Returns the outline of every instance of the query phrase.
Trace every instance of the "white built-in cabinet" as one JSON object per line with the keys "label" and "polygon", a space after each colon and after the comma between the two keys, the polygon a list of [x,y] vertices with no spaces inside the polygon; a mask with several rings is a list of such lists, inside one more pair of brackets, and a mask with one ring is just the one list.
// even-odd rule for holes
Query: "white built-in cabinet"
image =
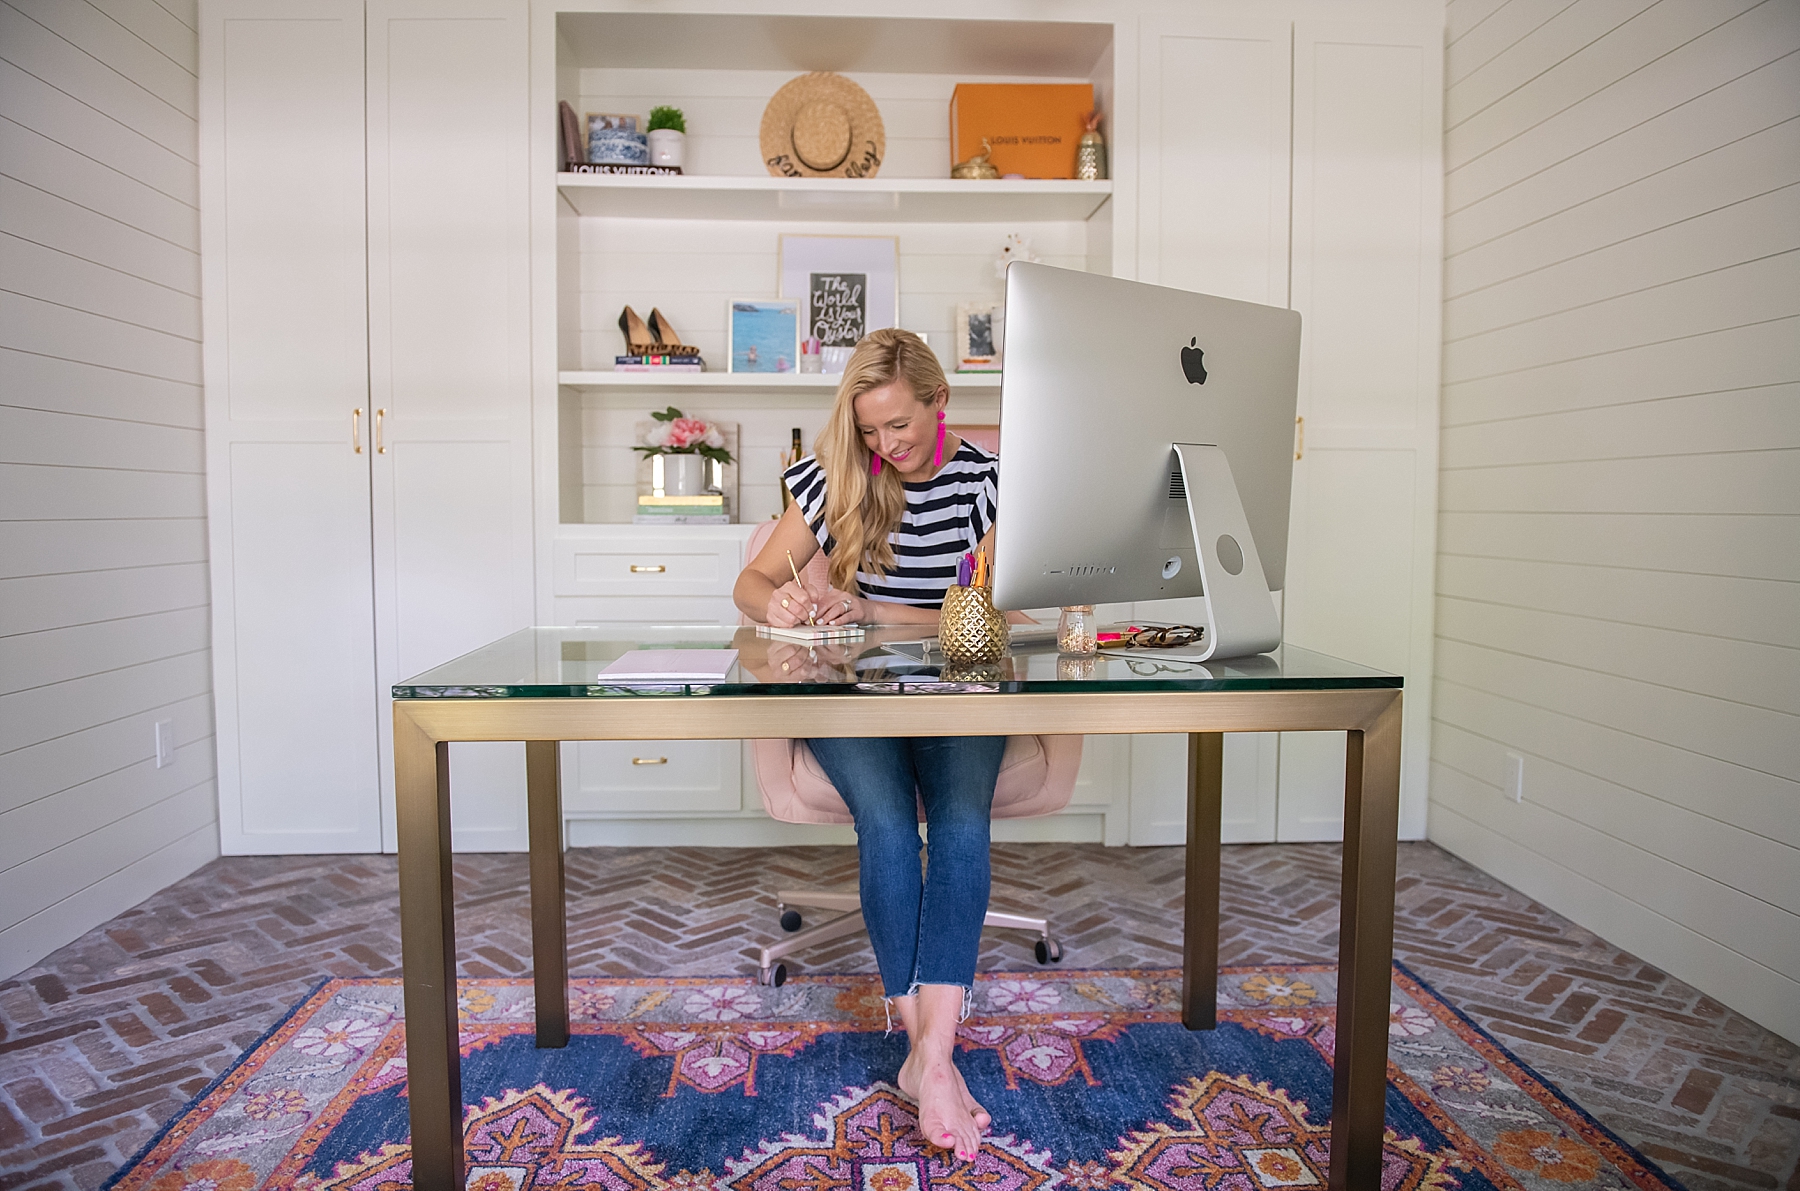
{"label": "white built-in cabinet", "polygon": [[[205,0],[201,7],[201,155],[208,478],[222,838],[226,853],[373,852],[394,846],[390,685],[533,621],[528,174],[528,21],[523,5],[495,0]],[[456,846],[468,851],[524,847],[523,756],[519,745],[452,745]]]}
{"label": "white built-in cabinet", "polygon": [[[609,372],[620,305],[657,306],[721,368],[726,298],[773,295],[782,232],[899,236],[901,325],[929,333],[947,358],[955,302],[1001,294],[993,259],[1008,232],[1026,233],[1045,262],[1298,309],[1304,318],[1288,583],[1276,597],[1290,642],[1406,675],[1402,834],[1423,835],[1430,696],[1441,178],[1441,12],[1427,0],[1368,0],[1356,24],[1327,23],[1315,1],[1059,5],[1051,16],[1003,0],[928,11],[872,0],[848,14],[721,0],[710,14],[623,0],[202,0],[201,149],[207,427],[221,817],[226,852],[357,851],[393,846],[389,686],[527,623],[732,622],[729,594],[750,524],[779,510],[779,457],[794,426],[814,437],[831,403],[830,377],[647,377]],[[766,820],[739,742],[566,746],[563,795],[570,843],[739,843],[848,837]],[[1109,182],[948,182],[946,104],[957,81],[1093,81],[1109,142]],[[890,147],[881,174],[852,188],[767,177],[755,139],[765,99],[797,72],[841,69],[868,89],[882,111]],[[1166,844],[1185,837],[1185,739],[1090,737],[1075,801],[1059,817],[999,825],[1001,835]],[[1227,740],[1224,829],[1227,840],[1330,839],[1340,833],[1343,734],[1247,735]],[[668,404],[738,424],[738,526],[631,527],[635,425]],[[682,105],[690,122],[686,178],[558,177],[557,100],[586,113]],[[456,744],[452,772],[456,846],[500,850],[524,845],[523,752],[517,745]],[[992,423],[999,389],[992,378],[953,378],[955,417]],[[1120,617],[1193,617],[1194,608],[1147,604],[1110,609]],[[1096,343],[1129,337],[1096,314]]]}
{"label": "white built-in cabinet", "polygon": [[[1424,836],[1429,739],[1438,421],[1441,199],[1441,22],[1395,22],[1145,17],[1139,40],[1141,156],[1138,258],[1139,280],[1295,308],[1304,318],[1287,582],[1281,601],[1286,642],[1405,675],[1406,686],[1401,811],[1402,836]],[[1345,734],[1341,732],[1233,735],[1226,743],[1226,839],[1320,840],[1341,838]],[[1133,751],[1133,843],[1178,842],[1182,837],[1182,743],[1175,738],[1139,737]]]}

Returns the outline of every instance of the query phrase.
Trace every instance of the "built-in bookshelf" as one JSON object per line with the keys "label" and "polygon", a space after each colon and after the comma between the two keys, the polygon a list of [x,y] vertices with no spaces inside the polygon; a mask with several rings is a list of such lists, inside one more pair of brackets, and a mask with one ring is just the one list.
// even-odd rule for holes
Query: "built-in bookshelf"
{"label": "built-in bookshelf", "polygon": [[830,220],[848,222],[1005,222],[1086,221],[1112,196],[1111,181],[1003,179],[976,181],[941,178],[790,178],[770,176],[697,176],[611,175],[559,173],[558,190],[580,215],[646,219],[741,220]]}
{"label": "built-in bookshelf", "polygon": [[[559,384],[570,389],[641,390],[652,392],[672,392],[691,391],[753,399],[756,394],[810,394],[834,392],[840,379],[838,375],[707,372],[668,372],[572,371],[559,372]],[[999,373],[953,373],[949,379],[957,390],[997,394],[1001,379]]]}
{"label": "built-in bookshelf", "polygon": [[[626,522],[634,505],[638,470],[632,435],[650,412],[673,404],[688,414],[738,425],[738,517],[749,522],[780,512],[780,464],[797,427],[808,445],[822,428],[838,378],[811,374],[734,374],[724,371],[728,301],[776,296],[780,242],[784,234],[895,236],[899,245],[899,325],[924,335],[950,371],[956,304],[1003,297],[1000,251],[1009,234],[1025,236],[1038,260],[1065,267],[1112,272],[1116,189],[1113,181],[950,179],[948,102],[958,82],[1093,82],[1103,112],[1113,110],[1112,24],[851,17],[808,18],[593,12],[558,13],[555,96],[577,112],[643,112],[660,103],[683,108],[688,126],[684,175],[554,174],[556,326],[554,374],[557,394],[557,494],[539,507],[558,511],[555,524]],[[766,173],[757,142],[763,108],[778,87],[808,69],[836,69],[866,88],[883,114],[887,158],[874,178],[782,178]],[[672,374],[610,371],[624,344],[616,322],[625,304],[644,316],[655,306],[706,361],[708,372]],[[950,373],[953,419],[991,426],[998,418],[999,376]]]}

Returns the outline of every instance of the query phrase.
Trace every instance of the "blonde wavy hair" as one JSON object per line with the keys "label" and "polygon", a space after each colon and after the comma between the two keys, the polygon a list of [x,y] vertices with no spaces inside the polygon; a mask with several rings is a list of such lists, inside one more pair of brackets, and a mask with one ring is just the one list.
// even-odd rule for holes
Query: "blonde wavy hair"
{"label": "blonde wavy hair", "polygon": [[853,402],[864,393],[902,379],[919,402],[929,404],[948,383],[934,352],[915,334],[890,327],[870,333],[858,343],[845,369],[829,419],[815,444],[815,453],[825,471],[827,498],[824,520],[836,545],[829,558],[829,582],[839,590],[852,591],[857,570],[884,576],[895,564],[889,537],[899,526],[906,507],[905,490],[896,468],[883,466],[879,475],[870,475],[871,454],[857,429]]}

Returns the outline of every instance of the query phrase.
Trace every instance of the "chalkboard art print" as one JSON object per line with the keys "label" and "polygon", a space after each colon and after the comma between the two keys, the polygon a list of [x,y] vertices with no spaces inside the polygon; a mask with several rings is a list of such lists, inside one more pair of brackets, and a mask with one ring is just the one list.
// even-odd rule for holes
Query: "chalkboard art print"
{"label": "chalkboard art print", "polygon": [[854,347],[866,332],[867,275],[860,273],[811,273],[808,288],[808,335],[821,341],[823,348]]}
{"label": "chalkboard art print", "polygon": [[803,337],[820,339],[825,373],[840,372],[855,343],[870,332],[898,325],[898,240],[892,236],[783,235],[780,239],[780,296],[801,301]]}

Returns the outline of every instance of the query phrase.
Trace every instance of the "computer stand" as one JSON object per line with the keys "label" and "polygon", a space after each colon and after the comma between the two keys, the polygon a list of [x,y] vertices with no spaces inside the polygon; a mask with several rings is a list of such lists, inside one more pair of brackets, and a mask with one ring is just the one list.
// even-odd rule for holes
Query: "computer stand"
{"label": "computer stand", "polygon": [[1206,630],[1197,659],[1238,657],[1268,652],[1281,645],[1281,627],[1225,452],[1215,445],[1172,444],[1185,487],[1185,497],[1206,599]]}

